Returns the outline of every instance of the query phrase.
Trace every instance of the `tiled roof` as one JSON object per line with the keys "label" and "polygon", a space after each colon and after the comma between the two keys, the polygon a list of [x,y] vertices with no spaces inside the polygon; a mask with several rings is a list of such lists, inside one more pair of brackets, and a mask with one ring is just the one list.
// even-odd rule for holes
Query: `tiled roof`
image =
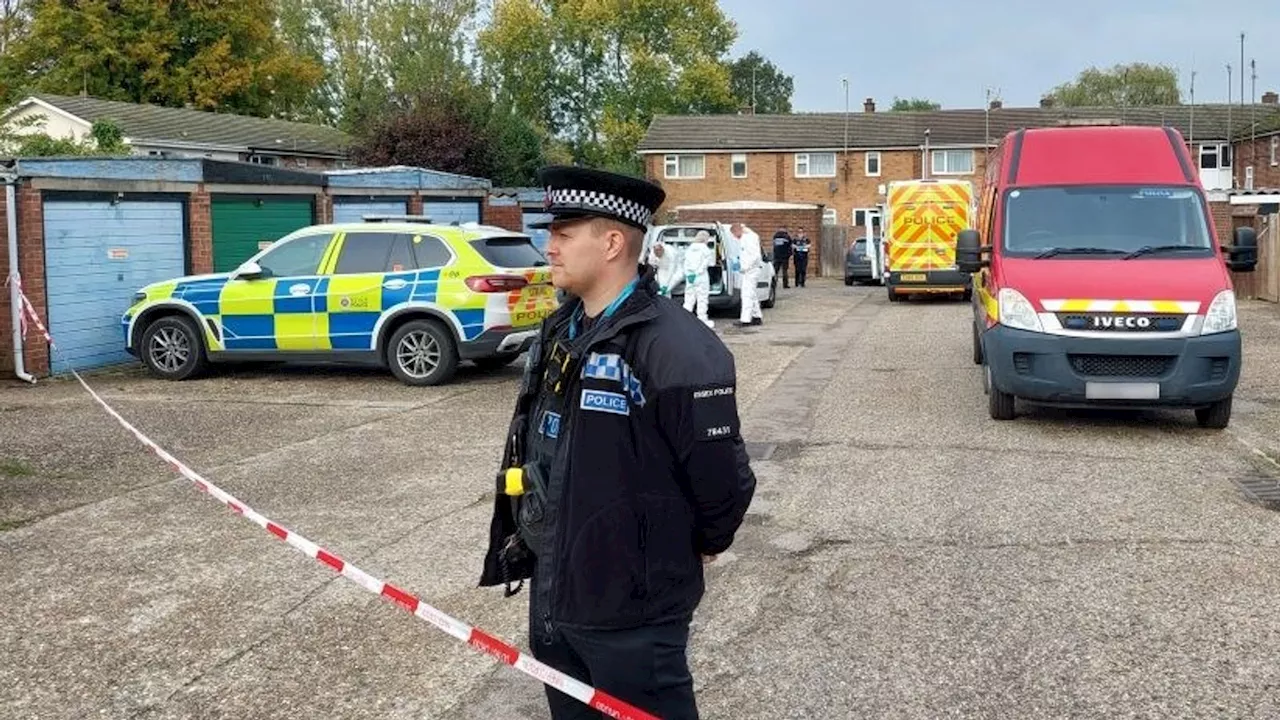
{"label": "tiled roof", "polygon": [[[1174,126],[1187,138],[1226,140],[1228,133],[1228,116],[1237,136],[1249,131],[1251,115],[1258,123],[1271,122],[1280,123],[1280,105],[1260,105],[1246,106],[1208,105],[1113,108],[1000,108],[992,110],[972,109],[908,112],[849,113],[848,119],[848,148],[916,147],[923,145],[927,129],[931,145],[982,145],[995,142],[1014,129],[1053,126],[1070,119],[1114,119],[1129,124]],[[674,150],[746,150],[835,149],[845,147],[846,116],[843,112],[781,115],[704,115],[655,117],[638,149],[642,152]]]}
{"label": "tiled roof", "polygon": [[343,156],[353,138],[332,127],[267,118],[104,100],[87,97],[38,94],[33,97],[90,123],[100,120],[111,120],[119,127],[125,137],[135,141],[169,142],[242,148],[264,152],[312,154]]}

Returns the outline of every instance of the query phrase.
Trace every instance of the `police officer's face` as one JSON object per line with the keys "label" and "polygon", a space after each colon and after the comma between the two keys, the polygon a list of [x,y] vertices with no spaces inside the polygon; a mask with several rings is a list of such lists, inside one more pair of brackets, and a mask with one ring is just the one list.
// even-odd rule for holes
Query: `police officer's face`
{"label": "police officer's face", "polygon": [[589,219],[559,221],[551,226],[546,252],[551,265],[552,282],[556,287],[578,294],[590,287],[600,278],[607,265],[616,261],[626,253],[626,236],[610,223]]}

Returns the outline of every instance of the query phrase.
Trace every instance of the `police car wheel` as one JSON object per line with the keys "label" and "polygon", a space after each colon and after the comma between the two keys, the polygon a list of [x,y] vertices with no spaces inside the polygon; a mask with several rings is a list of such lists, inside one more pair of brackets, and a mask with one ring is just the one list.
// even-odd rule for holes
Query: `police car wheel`
{"label": "police car wheel", "polygon": [[410,320],[395,331],[387,345],[387,362],[393,374],[402,382],[409,385],[424,386],[441,384],[451,379],[457,369],[458,359],[456,345],[450,332],[438,322],[430,320]]}
{"label": "police car wheel", "polygon": [[201,338],[193,321],[181,316],[164,316],[148,325],[142,337],[141,353],[144,364],[153,375],[168,380],[185,380],[200,374],[205,368],[207,363]]}

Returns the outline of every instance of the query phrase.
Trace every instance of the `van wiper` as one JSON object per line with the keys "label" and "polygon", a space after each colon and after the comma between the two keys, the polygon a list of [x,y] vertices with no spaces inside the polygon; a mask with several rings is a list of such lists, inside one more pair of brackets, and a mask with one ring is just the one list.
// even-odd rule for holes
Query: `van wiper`
{"label": "van wiper", "polygon": [[1122,259],[1127,260],[1135,258],[1143,255],[1167,252],[1192,251],[1200,252],[1209,249],[1197,247],[1177,245],[1172,245],[1152,246],[1148,245],[1137,249],[1125,255]]}
{"label": "van wiper", "polygon": [[1124,252],[1118,249],[1108,248],[1086,247],[1073,247],[1069,248],[1049,248],[1033,257],[1036,259],[1040,259],[1052,257],[1058,255],[1081,255],[1104,254],[1118,254]]}

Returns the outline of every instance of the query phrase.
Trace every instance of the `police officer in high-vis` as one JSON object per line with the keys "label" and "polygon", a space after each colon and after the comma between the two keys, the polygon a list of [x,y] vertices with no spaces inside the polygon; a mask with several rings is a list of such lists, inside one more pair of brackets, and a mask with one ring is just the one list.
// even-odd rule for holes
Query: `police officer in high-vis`
{"label": "police officer in high-vis", "polygon": [[[539,172],[546,190],[551,233],[546,250],[554,284],[568,293],[567,301],[545,322],[531,349],[506,442],[481,586],[504,585],[511,596],[530,578],[530,646],[536,659],[666,720],[698,717],[686,652],[691,618],[704,592],[704,566],[731,545],[753,495],[756,483],[739,431],[734,358],[712,330],[657,290],[652,270],[639,265],[645,229],[666,194],[646,181],[584,168],[552,167]],[[600,718],[595,711],[553,688],[546,689],[553,718]]]}

